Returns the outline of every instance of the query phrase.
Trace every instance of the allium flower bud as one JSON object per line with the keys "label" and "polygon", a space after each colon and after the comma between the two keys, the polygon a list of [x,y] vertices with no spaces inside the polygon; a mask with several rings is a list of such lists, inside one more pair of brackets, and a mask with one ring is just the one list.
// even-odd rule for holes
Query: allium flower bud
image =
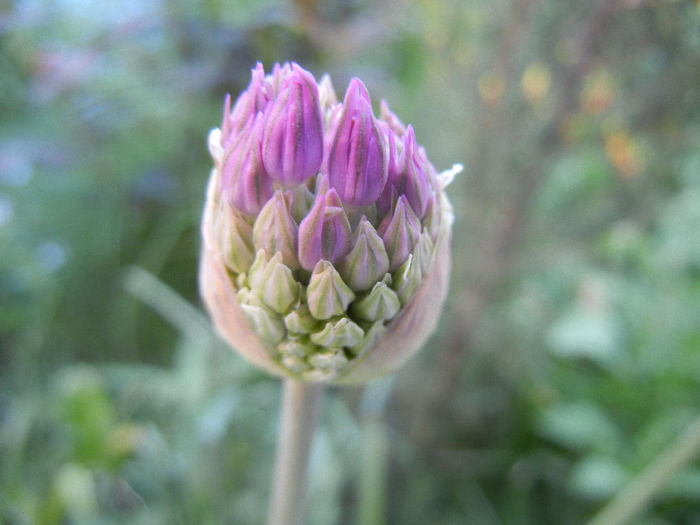
{"label": "allium flower bud", "polygon": [[412,252],[420,234],[421,226],[419,221],[409,204],[406,196],[401,194],[391,216],[387,215],[379,227],[379,232],[383,239],[390,259],[390,270],[394,271],[405,261]]}
{"label": "allium flower bud", "polygon": [[261,155],[261,146],[263,117],[262,113],[258,113],[255,117],[251,117],[248,123],[241,131],[237,139],[231,146],[223,164],[222,173],[222,189],[234,207],[246,214],[256,214],[273,194],[273,181],[268,177],[263,167]]}
{"label": "allium flower bud", "polygon": [[388,155],[385,147],[383,134],[373,114],[367,90],[359,79],[353,78],[348,87],[343,104],[343,109],[330,132],[324,167],[329,176],[331,186],[337,190],[343,203],[358,206],[365,206],[375,202],[382,192],[388,176],[387,167]]}
{"label": "allium flower bud", "polygon": [[369,221],[363,216],[355,232],[352,242],[352,248],[345,258],[341,266],[341,274],[353,289],[362,291],[370,288],[385,275],[389,268],[389,259],[383,241]]}
{"label": "allium flower bud", "polygon": [[402,164],[404,171],[399,174],[395,182],[399,188],[398,193],[405,193],[406,196],[413,210],[419,219],[424,217],[427,209],[430,193],[428,169],[429,169],[420,154],[412,126],[409,125],[406,135],[404,137],[404,145],[402,153],[403,159]]}
{"label": "allium flower bud", "polygon": [[341,315],[345,312],[350,303],[354,300],[355,295],[350,288],[346,285],[333,265],[327,261],[321,260],[316,265],[309,281],[307,292],[307,305],[312,316],[317,319],[322,320]]}
{"label": "allium flower bud", "polygon": [[302,221],[299,228],[299,259],[301,266],[307,270],[313,270],[319,260],[325,259],[334,264],[339,263],[349,249],[351,230],[350,225],[337,193],[333,188],[327,189],[328,185],[325,176],[322,176],[317,193],[316,201],[310,212]]}
{"label": "allium flower bud", "polygon": [[316,174],[321,164],[323,151],[323,133],[318,88],[312,75],[300,68],[297,64],[292,64],[292,73],[282,80],[281,90],[270,109],[265,124],[262,151],[263,162],[266,172],[276,181],[287,186],[297,185]]}
{"label": "allium flower bud", "polygon": [[379,376],[397,367],[420,347],[434,328],[447,290],[452,212],[444,190],[460,166],[438,175],[417,141],[412,126],[404,126],[382,101],[379,120],[374,116],[368,91],[358,79],[352,80],[340,104],[327,75],[318,86],[313,76],[295,64],[275,65],[269,76],[258,63],[248,89],[238,97],[233,109],[227,97],[222,127],[209,133],[209,149],[214,160],[202,222],[203,246],[199,281],[204,301],[221,335],[240,353],[269,372],[305,381],[356,382]]}
{"label": "allium flower bud", "polygon": [[255,221],[252,233],[253,244],[256,250],[263,249],[270,253],[281,253],[284,264],[293,270],[299,267],[297,256],[297,225],[291,213],[288,201],[280,190],[277,190],[269,201],[264,206]]}
{"label": "allium flower bud", "polygon": [[252,71],[252,78],[247,90],[242,93],[237,100],[232,111],[230,109],[231,98],[228,94],[226,97],[221,130],[222,136],[222,143],[226,145],[230,144],[236,139],[251,117],[264,110],[271,97],[271,88],[265,81],[264,71],[262,64],[258,63]]}

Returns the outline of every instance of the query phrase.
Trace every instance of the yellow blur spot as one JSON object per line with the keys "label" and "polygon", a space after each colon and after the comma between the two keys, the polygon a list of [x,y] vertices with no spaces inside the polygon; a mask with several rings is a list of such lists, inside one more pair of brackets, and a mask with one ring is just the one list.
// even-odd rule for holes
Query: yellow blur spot
{"label": "yellow blur spot", "polygon": [[522,77],[520,87],[523,97],[529,102],[535,104],[544,98],[549,90],[551,82],[551,75],[550,71],[544,64],[538,63],[534,63],[527,67]]}
{"label": "yellow blur spot", "polygon": [[481,97],[486,103],[492,106],[498,105],[505,92],[505,81],[503,77],[500,73],[491,71],[481,76],[478,81],[478,90]]}
{"label": "yellow blur spot", "polygon": [[629,179],[633,178],[641,172],[644,166],[642,150],[637,140],[624,131],[618,131],[605,137],[605,152],[611,162],[624,178]]}
{"label": "yellow blur spot", "polygon": [[135,452],[145,439],[145,433],[142,427],[133,424],[125,423],[114,429],[110,436],[110,441],[111,449],[115,455],[120,457],[127,456]]}
{"label": "yellow blur spot", "polygon": [[615,86],[614,81],[610,73],[604,70],[599,70],[587,75],[584,81],[584,85],[580,97],[580,105],[585,112],[592,114],[597,114],[606,110],[611,106],[615,99]]}

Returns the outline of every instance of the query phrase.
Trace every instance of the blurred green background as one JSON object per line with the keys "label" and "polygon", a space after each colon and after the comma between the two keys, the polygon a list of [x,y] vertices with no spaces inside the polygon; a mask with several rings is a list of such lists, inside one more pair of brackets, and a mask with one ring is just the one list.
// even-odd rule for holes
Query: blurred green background
{"label": "blurred green background", "polygon": [[[423,352],[391,378],[362,389],[332,389],[326,399],[311,464],[309,524],[576,524],[586,522],[651,464],[663,460],[700,411],[700,4],[693,1],[590,0],[371,1],[185,0],[8,0],[0,2],[0,524],[263,524],[278,416],[279,384],[247,364],[215,338],[197,294],[198,221],[211,162],[206,149],[206,132],[219,124],[224,93],[243,90],[254,64],[294,59],[315,74],[330,73],[340,94],[353,74],[366,81],[375,102],[384,97],[403,120],[412,124],[438,170],[462,161],[466,168],[449,189],[456,213],[452,291],[438,329]],[[700,464],[687,455],[634,524],[700,524]]]}

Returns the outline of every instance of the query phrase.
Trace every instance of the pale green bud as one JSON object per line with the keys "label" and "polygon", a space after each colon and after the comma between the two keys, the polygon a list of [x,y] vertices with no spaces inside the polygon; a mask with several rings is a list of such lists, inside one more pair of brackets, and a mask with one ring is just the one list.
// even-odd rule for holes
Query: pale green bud
{"label": "pale green bud", "polygon": [[372,348],[375,344],[387,330],[385,323],[381,320],[380,320],[373,323],[365,333],[363,340],[357,345],[350,349],[350,352],[357,358],[363,355],[367,350]]}
{"label": "pale green bud", "polygon": [[224,262],[228,268],[237,273],[246,272],[253,261],[253,248],[250,242],[252,230],[251,226],[241,213],[231,206],[226,199],[220,199],[214,221],[214,233],[219,244]]}
{"label": "pale green bud", "polygon": [[281,359],[282,364],[289,370],[294,373],[298,374],[310,371],[311,368],[304,359],[294,355],[283,355]]}
{"label": "pale green bud", "polygon": [[257,295],[266,306],[279,313],[283,313],[289,310],[292,305],[298,301],[299,295],[300,284],[295,280],[291,270],[282,263],[283,257],[281,252],[277,252],[266,265],[263,271],[260,279],[254,290]]}
{"label": "pale green bud", "polygon": [[385,279],[376,283],[368,294],[353,303],[351,307],[351,313],[359,318],[371,321],[384,321],[392,319],[398,312],[401,306],[397,293],[389,287],[392,278],[387,274]]}
{"label": "pale green bud", "polygon": [[334,323],[329,321],[320,332],[311,334],[310,338],[312,342],[325,347],[352,347],[361,342],[364,336],[364,330],[358,325],[345,316]]}
{"label": "pale green bud", "polygon": [[345,313],[349,304],[354,300],[355,294],[345,283],[338,272],[331,263],[325,260],[320,260],[313,270],[307,290],[307,305],[312,316],[320,320],[328,319]]}
{"label": "pale green bud", "polygon": [[285,198],[289,204],[289,209],[293,219],[298,224],[305,218],[312,206],[315,200],[314,194],[304,185],[300,185],[285,192]]}
{"label": "pale green bud", "polygon": [[331,368],[317,368],[309,371],[301,375],[304,381],[315,383],[320,383],[333,381],[338,376],[338,372]]}
{"label": "pale green bud", "polygon": [[366,217],[362,218],[352,239],[352,248],[340,266],[340,272],[344,280],[353,290],[360,291],[370,289],[389,269],[389,259],[383,241]]}
{"label": "pale green bud", "polygon": [[419,220],[413,211],[407,198],[402,195],[399,198],[395,209],[393,215],[387,215],[379,226],[379,231],[383,238],[390,261],[390,271],[394,272],[404,263],[412,252],[420,234],[420,224]]}
{"label": "pale green bud", "polygon": [[250,304],[241,304],[241,308],[249,321],[253,330],[264,340],[274,344],[280,342],[286,334],[284,325],[280,319],[272,312],[263,307]]}
{"label": "pale green bud", "polygon": [[428,230],[424,230],[421,234],[414,250],[414,256],[417,260],[421,270],[422,275],[426,274],[429,270],[434,258],[434,246]]}
{"label": "pale green bud", "polygon": [[421,284],[422,274],[420,264],[412,253],[408,258],[398,269],[393,275],[393,287],[397,294],[400,300],[402,305],[407,304],[420,284]]}
{"label": "pale green bud", "polygon": [[261,210],[254,224],[252,234],[255,250],[263,249],[268,253],[281,253],[283,262],[287,267],[294,270],[300,267],[297,258],[297,225],[290,213],[287,199],[281,191],[277,190],[272,197]]}
{"label": "pale green bud", "polygon": [[268,258],[267,252],[263,249],[259,249],[256,253],[253,262],[248,271],[248,281],[250,289],[260,289],[263,274],[267,264]]}
{"label": "pale green bud", "polygon": [[330,348],[326,351],[316,353],[308,357],[308,363],[313,367],[317,369],[326,370],[339,371],[343,369],[348,362],[348,360],[341,348]]}
{"label": "pale green bud", "polygon": [[[434,194],[429,200],[425,220],[424,218],[423,228],[428,231],[434,241],[437,237],[440,225],[442,212],[439,202],[440,202],[440,197]],[[449,206],[449,203],[445,202],[445,206]]]}
{"label": "pale green bud", "polygon": [[244,304],[250,304],[253,297],[252,293],[249,288],[245,287],[240,287],[237,292],[237,296],[239,303]]}
{"label": "pale green bud", "polygon": [[298,358],[305,358],[313,350],[314,346],[309,341],[307,337],[302,339],[292,339],[281,342],[278,346],[280,353],[284,355],[294,356]]}
{"label": "pale green bud", "polygon": [[302,303],[299,307],[285,316],[284,321],[286,327],[289,332],[296,334],[306,334],[315,331],[318,327],[319,322],[310,313],[307,305]]}

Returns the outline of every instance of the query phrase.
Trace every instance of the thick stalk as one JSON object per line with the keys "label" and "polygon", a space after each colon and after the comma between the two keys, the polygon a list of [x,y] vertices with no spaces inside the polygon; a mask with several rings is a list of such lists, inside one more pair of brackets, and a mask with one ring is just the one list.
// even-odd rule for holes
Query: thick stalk
{"label": "thick stalk", "polygon": [[305,494],[308,481],[308,461],[315,428],[320,410],[323,391],[322,385],[304,383],[290,379],[284,379],[283,385],[280,423],[271,498],[267,525],[299,525],[303,524]]}

